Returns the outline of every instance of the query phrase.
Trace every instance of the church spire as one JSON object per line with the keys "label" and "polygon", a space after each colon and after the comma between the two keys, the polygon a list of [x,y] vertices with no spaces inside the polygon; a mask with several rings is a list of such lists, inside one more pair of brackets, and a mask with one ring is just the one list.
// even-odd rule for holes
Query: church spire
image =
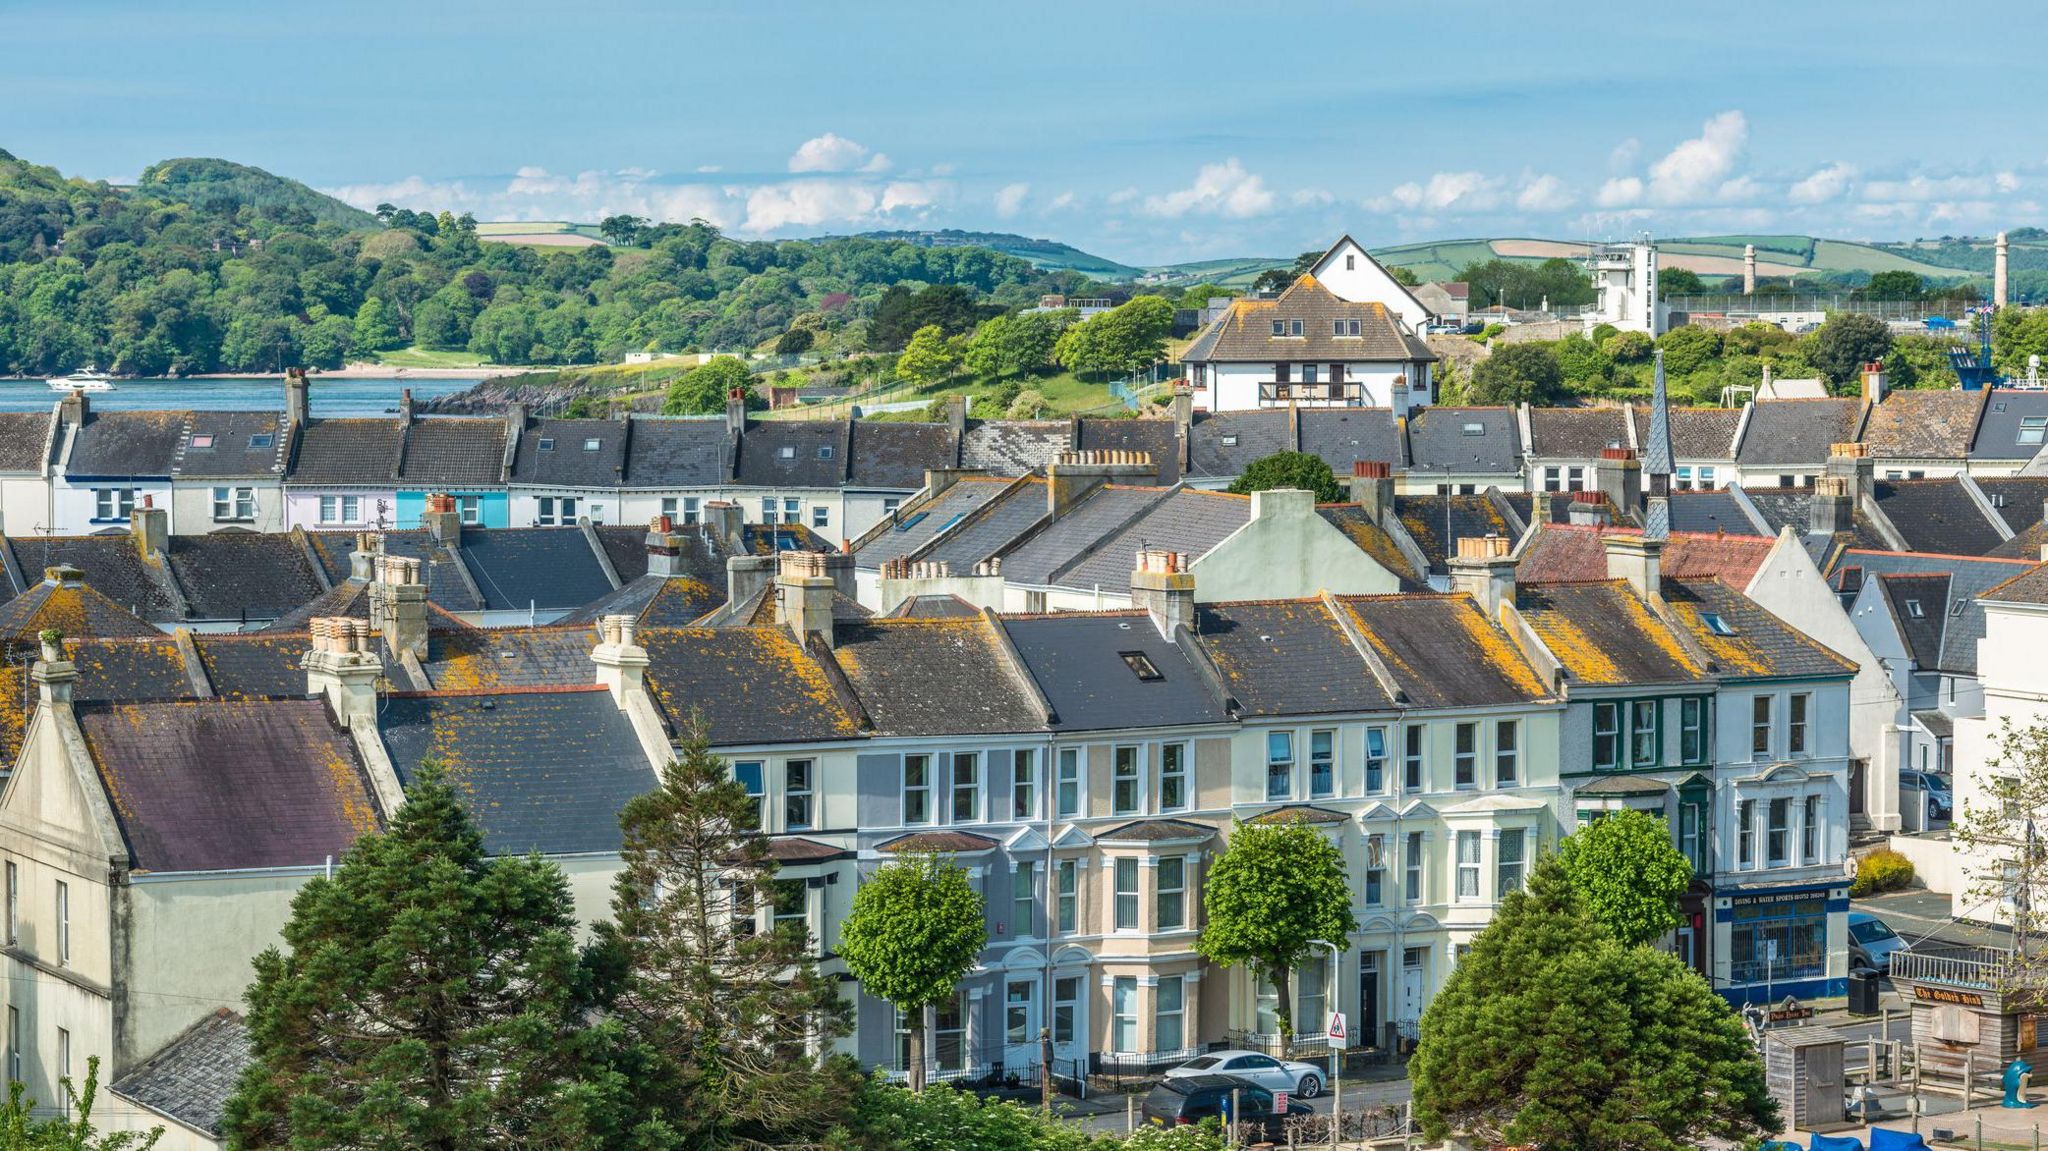
{"label": "church spire", "polygon": [[1641,447],[1647,502],[1645,512],[1645,535],[1651,538],[1665,538],[1670,531],[1669,498],[1674,469],[1670,433],[1670,417],[1662,348],[1654,351],[1654,373],[1649,424],[1646,442]]}

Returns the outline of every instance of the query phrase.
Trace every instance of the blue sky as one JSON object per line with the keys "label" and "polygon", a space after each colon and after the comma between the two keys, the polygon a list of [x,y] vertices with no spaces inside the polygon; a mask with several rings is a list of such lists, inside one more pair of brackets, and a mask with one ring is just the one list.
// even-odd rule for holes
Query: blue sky
{"label": "blue sky", "polygon": [[1955,8],[1880,0],[1857,3],[1407,5],[1322,0],[1282,4],[1036,0],[1013,4],[941,3],[411,1],[3,0],[0,43],[12,46],[0,104],[0,147],[86,178],[127,179],[164,156],[217,155],[292,176],[358,203],[474,211],[482,219],[593,219],[615,210],[677,220],[701,215],[742,236],[792,236],[898,227],[998,229],[1054,238],[1138,264],[1304,251],[1348,230],[1371,245],[1489,234],[1568,238],[1776,231],[1885,240],[2047,223],[2048,129],[2034,111],[2048,5],[1996,0]]}

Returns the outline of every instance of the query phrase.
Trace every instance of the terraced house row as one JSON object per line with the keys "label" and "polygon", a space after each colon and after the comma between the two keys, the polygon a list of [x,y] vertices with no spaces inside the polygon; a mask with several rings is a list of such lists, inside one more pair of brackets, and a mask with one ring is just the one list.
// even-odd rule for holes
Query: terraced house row
{"label": "terraced house row", "polygon": [[[1712,537],[1584,530],[1602,565],[1594,577],[1549,583],[1500,536],[1466,538],[1449,562],[1452,590],[1209,600],[1184,552],[1133,549],[1124,609],[1047,614],[976,609],[949,595],[910,597],[885,615],[860,606],[854,556],[825,550],[734,557],[735,571],[773,564],[754,593],[685,624],[661,606],[693,580],[668,566],[686,536],[662,523],[643,535],[646,571],[574,623],[481,629],[432,603],[422,561],[359,538],[346,577],[305,614],[252,634],[159,632],[62,566],[0,610],[10,661],[0,724],[14,767],[0,795],[7,1056],[34,1092],[102,1056],[124,1123],[172,1121],[185,1145],[207,1146],[242,1047],[237,1011],[251,956],[276,938],[295,888],[388,818],[424,756],[447,763],[495,853],[541,852],[563,863],[585,921],[604,915],[620,842],[616,814],[688,732],[699,729],[761,802],[781,881],[750,915],[805,926],[830,972],[838,930],[864,872],[907,852],[939,852],[967,868],[986,900],[991,943],[953,1001],[932,1014],[936,1074],[1036,1073],[1037,1030],[1050,1027],[1062,1070],[1155,1068],[1215,1042],[1268,1042],[1276,1028],[1270,989],[1196,957],[1205,877],[1238,820],[1303,822],[1344,850],[1359,931],[1297,981],[1297,1018],[1350,1011],[1356,1044],[1392,1050],[1413,1037],[1424,1004],[1532,861],[1580,823],[1625,806],[1664,814],[1696,869],[1688,925],[1672,943],[1733,999],[1838,990],[1843,979],[1849,687],[1857,666],[1792,628],[1711,568]],[[902,1067],[902,1020],[849,982],[859,1024],[846,1048],[877,1067]]]}

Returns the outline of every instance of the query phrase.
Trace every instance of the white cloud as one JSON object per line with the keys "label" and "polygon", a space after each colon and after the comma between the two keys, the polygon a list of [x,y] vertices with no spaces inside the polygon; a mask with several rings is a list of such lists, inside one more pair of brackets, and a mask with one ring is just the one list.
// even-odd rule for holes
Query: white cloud
{"label": "white cloud", "polygon": [[1012,218],[1021,208],[1029,191],[1029,184],[1020,182],[1006,185],[997,192],[994,199],[995,210],[999,218]]}
{"label": "white cloud", "polygon": [[1064,191],[1055,197],[1044,209],[1044,213],[1049,214],[1068,210],[1075,206],[1077,202],[1076,194],[1071,191]]}
{"label": "white cloud", "polygon": [[1107,202],[1113,205],[1120,205],[1137,199],[1140,195],[1139,189],[1133,186],[1117,189],[1107,197]]}
{"label": "white cloud", "polygon": [[1147,214],[1171,218],[1189,214],[1212,215],[1243,218],[1261,215],[1272,209],[1276,196],[1264,186],[1263,178],[1248,172],[1234,156],[1219,164],[1208,164],[1201,167],[1192,185],[1162,195],[1146,197],[1143,207]]}
{"label": "white cloud", "polygon": [[1650,166],[1648,192],[1650,200],[1662,204],[1690,204],[1708,200],[1722,194],[1746,146],[1748,131],[1746,117],[1738,109],[1717,114],[1704,123],[1700,136],[1682,142],[1669,153]]}
{"label": "white cloud", "polygon": [[1518,209],[1531,212],[1556,212],[1570,207],[1575,201],[1575,197],[1559,178],[1553,175],[1546,174],[1538,176],[1525,176],[1515,202]]}
{"label": "white cloud", "polygon": [[1819,204],[1835,200],[1845,193],[1856,175],[1856,169],[1847,163],[1837,162],[1814,172],[1793,184],[1787,193],[1788,198],[1792,203],[1807,204]]}
{"label": "white cloud", "polygon": [[1641,151],[1641,143],[1637,138],[1631,137],[1620,142],[1610,153],[1609,164],[1610,170],[1616,173],[1624,173],[1632,170]]}
{"label": "white cloud", "polygon": [[802,143],[788,161],[788,170],[793,173],[819,172],[832,173],[858,170],[874,172],[884,170],[888,164],[887,156],[873,152],[867,147],[829,131]]}
{"label": "white cloud", "polygon": [[1642,198],[1645,186],[1640,178],[1629,176],[1609,179],[1602,186],[1596,196],[1596,203],[1602,207],[1624,207],[1634,204]]}
{"label": "white cloud", "polygon": [[879,209],[884,214],[907,208],[918,209],[929,207],[937,202],[945,185],[936,182],[924,181],[897,181],[888,184],[882,191]]}
{"label": "white cloud", "polygon": [[700,174],[713,174],[721,172],[723,169],[722,165],[712,164],[707,164],[696,167],[695,171]]}
{"label": "white cloud", "polygon": [[1290,194],[1290,202],[1297,207],[1325,207],[1335,202],[1336,196],[1327,190],[1319,188],[1302,188]]}
{"label": "white cloud", "polygon": [[1501,204],[1505,181],[1476,171],[1435,173],[1425,182],[1409,182],[1396,186],[1387,195],[1366,200],[1366,207],[1382,212],[1427,210],[1432,212],[1455,211],[1463,212],[1492,210]]}
{"label": "white cloud", "polygon": [[1991,193],[2008,193],[2018,190],[2021,182],[2015,173],[2008,171],[1987,176],[1963,175],[1936,177],[1916,174],[1904,179],[1869,181],[1863,185],[1861,195],[1865,200],[1875,202],[1903,202],[1964,201],[1984,198]]}

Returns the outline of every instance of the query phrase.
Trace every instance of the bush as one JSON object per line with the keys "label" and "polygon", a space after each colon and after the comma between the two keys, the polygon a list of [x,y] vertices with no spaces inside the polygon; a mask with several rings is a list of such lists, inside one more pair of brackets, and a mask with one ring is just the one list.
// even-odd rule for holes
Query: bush
{"label": "bush", "polygon": [[1850,889],[1851,898],[1861,898],[1872,894],[1899,890],[1909,886],[1914,876],[1914,869],[1910,860],[1903,854],[1887,848],[1874,851],[1859,858],[1855,878]]}

